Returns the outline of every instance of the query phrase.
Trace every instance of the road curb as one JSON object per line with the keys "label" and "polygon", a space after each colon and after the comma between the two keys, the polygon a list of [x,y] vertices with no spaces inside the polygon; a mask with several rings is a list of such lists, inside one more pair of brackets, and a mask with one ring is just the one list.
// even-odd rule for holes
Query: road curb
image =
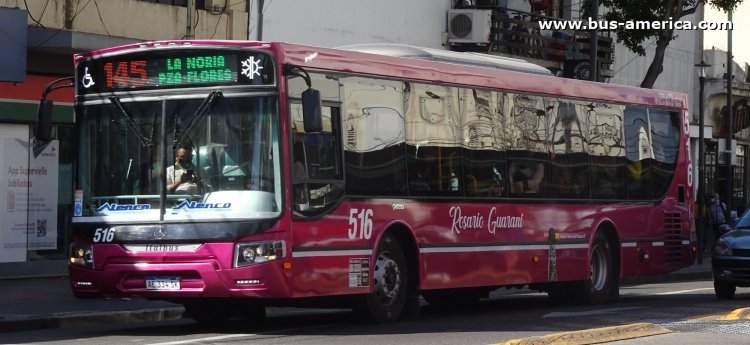
{"label": "road curb", "polygon": [[156,321],[175,320],[183,318],[184,311],[184,307],[169,307],[167,308],[154,308],[138,310],[131,310],[100,312],[76,313],[65,313],[39,317],[17,318],[0,320],[0,333],[67,327],[88,326],[95,324],[129,323],[133,322]]}
{"label": "road curb", "polygon": [[508,340],[502,345],[538,345],[557,344],[576,345],[595,344],[644,337],[663,334],[672,333],[672,331],[663,327],[650,323],[636,323],[625,325],[597,328],[578,331],[556,333],[542,336],[537,336],[519,339]]}
{"label": "road curb", "polygon": [[718,320],[727,321],[733,321],[745,319],[750,319],[750,308],[739,308],[741,309],[736,309],[730,313],[718,319]]}
{"label": "road curb", "polygon": [[623,286],[647,284],[688,281],[707,280],[713,279],[711,270],[709,269],[705,271],[685,272],[681,272],[664,275],[638,277],[626,278],[622,279],[621,284]]}

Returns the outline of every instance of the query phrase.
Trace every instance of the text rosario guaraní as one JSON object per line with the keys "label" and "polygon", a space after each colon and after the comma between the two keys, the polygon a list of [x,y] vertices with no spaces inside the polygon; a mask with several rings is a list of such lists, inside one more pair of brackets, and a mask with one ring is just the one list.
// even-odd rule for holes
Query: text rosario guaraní
{"label": "text rosario guaran\u00ed", "polygon": [[461,207],[455,206],[449,210],[449,215],[452,219],[452,232],[459,234],[465,230],[479,230],[486,229],[489,233],[494,235],[497,229],[519,229],[523,227],[523,213],[519,216],[503,215],[499,215],[496,207],[491,208],[486,216],[478,212],[472,215],[463,215]]}

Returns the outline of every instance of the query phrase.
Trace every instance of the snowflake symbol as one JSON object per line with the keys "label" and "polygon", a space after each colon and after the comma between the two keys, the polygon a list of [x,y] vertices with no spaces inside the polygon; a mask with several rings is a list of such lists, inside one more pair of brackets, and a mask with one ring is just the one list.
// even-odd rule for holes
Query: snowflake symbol
{"label": "snowflake symbol", "polygon": [[253,79],[253,76],[256,75],[260,76],[260,70],[264,68],[260,66],[261,61],[259,60],[256,61],[254,58],[250,57],[242,62],[242,69],[241,73],[250,79]]}

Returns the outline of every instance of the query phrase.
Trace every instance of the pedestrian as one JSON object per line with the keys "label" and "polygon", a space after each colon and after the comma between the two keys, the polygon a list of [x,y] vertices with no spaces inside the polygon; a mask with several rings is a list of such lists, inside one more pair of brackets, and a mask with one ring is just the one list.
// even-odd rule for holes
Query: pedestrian
{"label": "pedestrian", "polygon": [[721,201],[718,193],[714,193],[711,197],[709,205],[709,215],[714,235],[714,240],[718,239],[729,227],[729,216],[726,208],[726,204]]}

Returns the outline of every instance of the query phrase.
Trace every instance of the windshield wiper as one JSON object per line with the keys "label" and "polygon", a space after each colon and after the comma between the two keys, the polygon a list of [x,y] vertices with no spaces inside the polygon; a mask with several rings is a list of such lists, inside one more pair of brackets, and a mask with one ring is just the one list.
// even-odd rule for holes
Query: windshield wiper
{"label": "windshield wiper", "polygon": [[149,147],[153,145],[151,138],[146,137],[142,132],[140,128],[130,114],[124,107],[117,96],[110,96],[109,99],[112,104],[119,110],[128,126],[135,135],[139,142],[145,147]]}
{"label": "windshield wiper", "polygon": [[175,138],[175,144],[181,143],[184,139],[190,132],[194,126],[198,123],[198,119],[202,117],[209,108],[211,108],[216,101],[223,96],[222,92],[219,90],[212,90],[204,100],[199,106],[191,117],[182,134]]}

